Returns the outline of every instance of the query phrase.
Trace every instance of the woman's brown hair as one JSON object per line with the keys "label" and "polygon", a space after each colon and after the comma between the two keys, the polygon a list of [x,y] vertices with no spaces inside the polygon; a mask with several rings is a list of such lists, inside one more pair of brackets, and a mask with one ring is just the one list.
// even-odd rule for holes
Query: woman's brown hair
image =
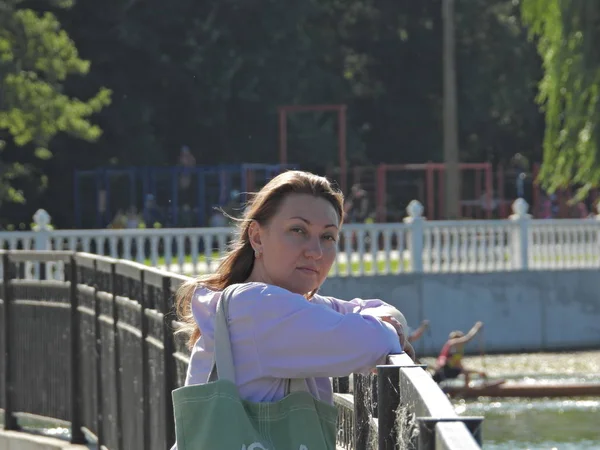
{"label": "woman's brown hair", "polygon": [[[196,289],[200,286],[217,291],[221,291],[230,285],[245,282],[252,272],[254,261],[254,251],[249,240],[249,226],[254,220],[261,225],[266,225],[277,212],[284,198],[290,194],[306,194],[327,200],[337,211],[340,226],[344,221],[343,194],[335,188],[331,184],[326,178],[311,173],[300,171],[287,171],[277,176],[270,181],[249,201],[243,218],[237,220],[237,235],[231,245],[230,249],[221,261],[215,272],[209,275],[191,280],[183,284],[176,293],[176,307],[178,316],[183,325],[178,331],[190,334],[188,345],[192,347],[201,334],[192,314],[191,305],[192,297]],[[313,290],[308,296],[315,295]]]}

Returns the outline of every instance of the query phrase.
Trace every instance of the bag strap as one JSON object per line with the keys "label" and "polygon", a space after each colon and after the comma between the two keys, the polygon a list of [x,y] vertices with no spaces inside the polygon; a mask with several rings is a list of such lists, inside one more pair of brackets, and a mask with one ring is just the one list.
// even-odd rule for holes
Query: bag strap
{"label": "bag strap", "polygon": [[285,396],[293,392],[310,392],[305,379],[297,378],[287,379],[285,390]]}
{"label": "bag strap", "polygon": [[[218,379],[222,379],[230,381],[235,384],[235,368],[227,320],[229,308],[229,303],[236,285],[232,285],[224,289],[218,302],[215,321],[214,352],[213,363],[211,371],[209,375],[208,382],[212,382]],[[309,392],[306,380],[301,378],[287,379],[285,392],[286,397],[290,392]]]}
{"label": "bag strap", "polygon": [[218,379],[224,379],[230,381],[235,384],[235,368],[233,358],[232,349],[227,321],[229,306],[229,301],[232,295],[234,288],[232,285],[223,290],[217,305],[215,323],[214,350],[213,365],[209,377],[208,382],[216,381]]}

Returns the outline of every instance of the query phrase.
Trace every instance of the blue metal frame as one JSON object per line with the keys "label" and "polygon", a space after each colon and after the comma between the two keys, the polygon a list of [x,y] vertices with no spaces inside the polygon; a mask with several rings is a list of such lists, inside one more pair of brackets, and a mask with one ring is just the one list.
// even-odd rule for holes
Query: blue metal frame
{"label": "blue metal frame", "polygon": [[[157,199],[159,175],[167,173],[170,177],[171,191],[171,203],[166,209],[169,222],[172,226],[177,226],[179,221],[179,187],[178,183],[181,173],[188,173],[197,176],[197,188],[198,198],[197,202],[199,223],[203,224],[207,221],[206,206],[206,177],[215,174],[224,176],[225,180],[219,180],[220,188],[218,203],[229,197],[223,193],[231,191],[231,178],[233,174],[240,174],[241,182],[240,190],[244,203],[248,200],[246,190],[248,180],[247,171],[251,170],[255,171],[264,170],[264,179],[268,180],[282,171],[296,167],[291,165],[246,163],[244,164],[225,164],[213,166],[198,166],[193,168],[171,167],[138,167],[108,168],[104,167],[93,170],[76,170],[74,177],[74,222],[77,228],[82,228],[82,215],[81,182],[86,177],[94,177],[96,188],[96,196],[94,202],[96,206],[96,227],[101,228],[105,227],[111,221],[111,181],[113,177],[125,175],[129,177],[129,199],[131,205],[137,205],[137,181],[141,179],[142,187],[142,212],[146,196],[151,193]],[[104,212],[99,211],[99,194],[103,189],[106,194],[106,208]]]}

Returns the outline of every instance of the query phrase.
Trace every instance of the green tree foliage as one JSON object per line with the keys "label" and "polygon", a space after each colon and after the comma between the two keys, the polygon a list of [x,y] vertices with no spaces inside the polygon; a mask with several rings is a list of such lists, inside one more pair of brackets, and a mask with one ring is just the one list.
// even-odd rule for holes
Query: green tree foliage
{"label": "green tree foliage", "polygon": [[536,107],[533,100],[537,84],[542,75],[541,62],[534,45],[528,43],[526,31],[521,23],[518,5],[511,1],[461,0],[456,2],[457,58],[459,93],[459,116],[461,159],[465,161],[480,162],[484,161],[503,162],[505,166],[516,153],[526,154],[530,159],[539,161],[543,128],[543,119]]}
{"label": "green tree foliage", "polygon": [[600,3],[596,1],[580,0],[522,0],[521,7],[523,19],[528,26],[532,37],[536,39],[539,53],[543,59],[544,76],[539,85],[539,94],[537,98],[545,114],[546,127],[544,139],[544,157],[540,178],[544,187],[550,191],[575,185],[580,186],[579,197],[585,196],[590,189],[600,185],[600,53],[597,46],[600,41]]}
{"label": "green tree foliage", "polygon": [[[63,15],[72,25],[69,31],[85,53],[93,56],[94,65],[89,80],[110,85],[114,92],[114,102],[110,110],[101,115],[105,135],[102,142],[113,161],[120,165],[171,165],[176,163],[179,150],[184,143],[192,148],[200,164],[216,164],[222,162],[277,162],[277,107],[285,104],[344,103],[351,99],[351,92],[342,75],[343,58],[340,54],[335,14],[343,9],[332,1],[230,1],[210,0],[201,2],[182,0],[169,5],[167,14],[161,0],[128,1],[116,0],[106,4],[99,2],[81,2]],[[306,113],[290,115],[290,158],[298,161],[307,151],[310,158],[335,158],[335,123],[333,114]],[[349,144],[360,151],[360,140],[354,136],[354,127],[350,127]]]}
{"label": "green tree foliage", "polygon": [[[442,36],[440,0],[180,0],[168,3],[161,0],[80,1],[72,8],[53,11],[82,54],[93,63],[86,77],[70,77],[61,85],[74,98],[91,98],[100,86],[111,86],[113,103],[94,117],[103,134],[94,144],[59,133],[53,140],[53,158],[42,164],[49,183],[46,193],[36,198],[39,205],[58,196],[65,201],[51,210],[58,227],[72,224],[73,170],[106,166],[175,166],[181,146],[189,145],[199,164],[278,162],[278,106],[293,104],[346,104],[348,108],[348,157],[350,166],[442,161]],[[535,88],[541,74],[539,57],[519,21],[519,7],[511,0],[456,0],[456,6],[461,160],[473,162],[508,160],[519,151],[535,162],[541,149],[543,118],[534,102]],[[334,113],[291,113],[288,123],[289,160],[309,169],[322,171],[337,162],[337,125]],[[87,204],[93,209],[96,192],[95,180],[88,179],[80,185]],[[129,206],[127,195],[113,196],[112,209]],[[114,180],[113,191],[129,189],[125,180]],[[391,183],[405,175],[387,177]],[[23,211],[25,221],[33,211]]]}
{"label": "green tree foliage", "polygon": [[[52,157],[50,142],[57,133],[64,132],[74,137],[88,141],[96,141],[101,134],[100,128],[89,122],[89,117],[110,103],[110,91],[103,88],[87,101],[71,97],[64,92],[63,85],[69,75],[84,75],[89,71],[90,63],[79,58],[75,45],[60,25],[55,15],[48,11],[40,13],[22,6],[21,0],[0,0],[0,134],[0,147],[13,146],[20,148],[18,159],[13,162],[4,161],[0,167],[0,204],[6,200],[21,202],[25,200],[22,191],[15,186],[15,180],[21,177],[32,176],[36,171],[35,163],[23,163],[32,159],[22,154],[32,149],[36,160],[46,160]],[[53,6],[65,8],[71,6],[70,1],[53,1]],[[38,181],[44,185],[48,178],[42,175]]]}

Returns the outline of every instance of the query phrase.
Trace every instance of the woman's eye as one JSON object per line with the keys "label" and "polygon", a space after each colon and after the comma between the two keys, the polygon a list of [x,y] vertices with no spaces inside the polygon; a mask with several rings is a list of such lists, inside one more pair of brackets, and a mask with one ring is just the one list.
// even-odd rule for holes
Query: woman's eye
{"label": "woman's eye", "polygon": [[294,232],[295,233],[304,234],[304,230],[303,229],[298,227],[295,227],[290,230]]}
{"label": "woman's eye", "polygon": [[334,242],[336,242],[336,237],[332,235],[328,235],[324,236],[324,239],[327,240]]}

